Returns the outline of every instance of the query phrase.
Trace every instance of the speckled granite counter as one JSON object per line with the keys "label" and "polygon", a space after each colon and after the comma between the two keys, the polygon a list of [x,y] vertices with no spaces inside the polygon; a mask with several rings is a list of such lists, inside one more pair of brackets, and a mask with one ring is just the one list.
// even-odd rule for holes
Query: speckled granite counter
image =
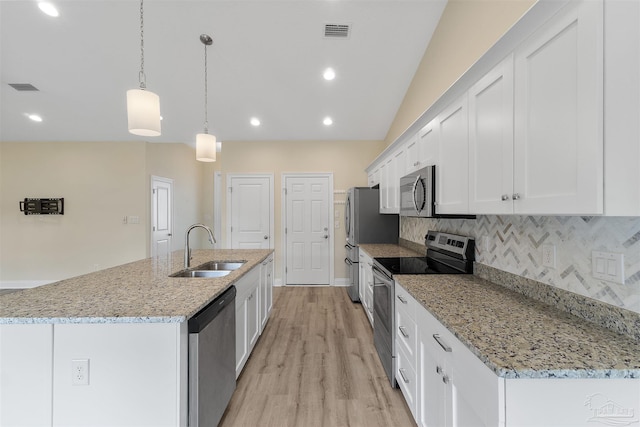
{"label": "speckled granite counter", "polygon": [[460,275],[396,275],[395,279],[421,304],[491,369],[499,376],[507,378],[640,378],[640,342],[624,335],[594,324],[513,291],[474,276]]}
{"label": "speckled granite counter", "polygon": [[[407,248],[394,244],[360,244],[359,247],[372,257],[407,257],[424,256],[424,253],[419,253]],[[426,247],[425,250],[426,253]]]}
{"label": "speckled granite counter", "polygon": [[154,322],[183,322],[199,311],[246,273],[266,259],[273,250],[193,250],[191,267],[197,266],[211,260],[247,260],[245,265],[226,276],[218,278],[170,278],[169,275],[183,268],[183,251],[173,252],[168,258],[143,260],[64,280],[37,288],[27,289],[0,296],[0,323],[131,323]]}

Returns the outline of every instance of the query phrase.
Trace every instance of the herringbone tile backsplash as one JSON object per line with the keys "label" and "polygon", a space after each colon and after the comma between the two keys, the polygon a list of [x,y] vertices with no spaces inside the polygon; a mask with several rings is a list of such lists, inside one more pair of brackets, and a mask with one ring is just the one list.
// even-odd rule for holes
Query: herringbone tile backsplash
{"label": "herringbone tile backsplash", "polygon": [[[539,216],[478,216],[476,220],[401,218],[400,237],[420,244],[424,244],[424,236],[429,229],[470,236],[476,238],[476,262],[532,279],[626,309],[640,313],[640,218],[612,217],[561,217]],[[595,279],[591,274],[591,251],[604,251],[624,254],[625,285]],[[542,244],[556,245],[556,269],[542,266]],[[489,240],[488,250],[483,246],[483,239],[486,235]]]}

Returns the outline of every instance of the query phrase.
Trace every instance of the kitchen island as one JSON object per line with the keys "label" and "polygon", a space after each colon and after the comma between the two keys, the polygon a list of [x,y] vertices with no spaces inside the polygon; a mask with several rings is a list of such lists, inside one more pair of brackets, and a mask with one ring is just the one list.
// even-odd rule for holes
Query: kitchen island
{"label": "kitchen island", "polygon": [[242,267],[221,278],[173,278],[168,275],[183,269],[183,251],[178,251],[165,258],[143,260],[65,280],[36,288],[23,290],[0,296],[0,425],[118,425],[181,426],[187,423],[187,363],[188,335],[186,321],[231,286],[239,283],[272,254],[273,250],[194,250],[191,265],[197,266],[211,260],[226,261],[247,261]]}

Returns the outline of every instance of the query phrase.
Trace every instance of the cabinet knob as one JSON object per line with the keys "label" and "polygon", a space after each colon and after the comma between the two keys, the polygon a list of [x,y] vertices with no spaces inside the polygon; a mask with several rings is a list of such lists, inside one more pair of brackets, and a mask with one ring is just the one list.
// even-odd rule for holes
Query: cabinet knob
{"label": "cabinet knob", "polygon": [[263,238],[266,240],[268,239],[268,236],[266,235],[265,234]]}
{"label": "cabinet knob", "polygon": [[510,198],[508,194],[504,194],[501,196],[501,200],[504,201],[508,201]]}
{"label": "cabinet knob", "polygon": [[514,193],[512,197],[514,201],[515,200],[519,200],[521,196],[520,195],[519,193]]}

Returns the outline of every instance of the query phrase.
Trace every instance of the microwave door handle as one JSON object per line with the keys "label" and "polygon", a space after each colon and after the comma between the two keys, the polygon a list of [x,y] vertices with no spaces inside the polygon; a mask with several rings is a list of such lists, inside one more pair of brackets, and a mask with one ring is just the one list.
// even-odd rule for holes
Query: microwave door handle
{"label": "microwave door handle", "polygon": [[420,210],[417,203],[416,194],[418,184],[421,180],[421,179],[420,175],[418,175],[413,185],[412,194],[413,203],[415,210],[418,215],[420,214]]}

